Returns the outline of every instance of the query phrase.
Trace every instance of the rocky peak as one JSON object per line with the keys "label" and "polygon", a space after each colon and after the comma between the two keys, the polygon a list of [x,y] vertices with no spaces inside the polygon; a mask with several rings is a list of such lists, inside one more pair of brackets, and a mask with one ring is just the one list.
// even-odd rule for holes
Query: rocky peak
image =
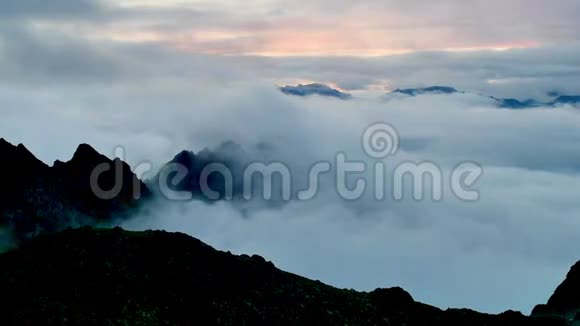
{"label": "rocky peak", "polygon": [[577,262],[570,270],[565,279],[557,288],[552,296],[548,300],[547,304],[539,305],[534,308],[533,315],[556,315],[565,316],[567,320],[572,320],[580,322],[580,262]]}
{"label": "rocky peak", "polygon": [[192,165],[195,162],[196,156],[192,151],[183,150],[176,155],[175,156],[170,162],[170,163],[174,163],[181,164],[187,167]]}
{"label": "rocky peak", "polygon": [[[12,230],[16,239],[25,239],[46,231],[55,231],[71,225],[93,225],[96,221],[104,222],[126,214],[129,210],[138,206],[142,199],[150,196],[150,190],[132,172],[129,165],[118,159],[112,160],[94,150],[91,146],[83,144],[78,147],[70,161],[66,162],[56,161],[52,168],[40,161],[23,145],[14,146],[1,138],[0,143],[0,171],[3,181],[3,187],[0,187],[0,227],[7,227]],[[103,193],[114,189],[120,183],[121,187],[117,193],[109,192],[110,198],[98,195],[91,180],[91,176],[96,167],[104,163],[109,165],[97,178],[97,184]]]}

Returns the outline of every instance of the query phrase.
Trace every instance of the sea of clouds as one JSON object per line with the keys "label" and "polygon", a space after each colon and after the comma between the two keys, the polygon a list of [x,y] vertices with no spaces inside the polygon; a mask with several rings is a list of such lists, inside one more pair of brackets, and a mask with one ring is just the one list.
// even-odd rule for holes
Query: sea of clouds
{"label": "sea of clouds", "polygon": [[483,166],[484,174],[476,185],[481,198],[474,202],[461,201],[445,190],[442,201],[414,201],[410,195],[400,202],[388,198],[380,201],[367,197],[354,201],[346,201],[337,196],[331,184],[326,184],[312,201],[289,201],[274,207],[223,202],[210,204],[200,201],[181,203],[166,201],[153,207],[153,212],[121,224],[128,229],[162,229],[188,233],[220,249],[240,253],[258,253],[283,269],[341,287],[369,290],[378,287],[403,286],[418,300],[442,307],[466,307],[493,312],[514,308],[529,312],[533,305],[545,301],[578,257],[579,227],[580,154],[577,150],[580,139],[580,111],[572,108],[517,110],[498,109],[477,95],[435,95],[389,101],[362,99],[347,101],[319,97],[303,98],[285,96],[272,85],[261,83],[225,87],[153,81],[148,84],[91,85],[86,87],[58,86],[35,90],[18,87],[2,90],[2,136],[14,142],[23,142],[45,162],[69,159],[78,143],[86,141],[108,156],[116,146],[124,146],[129,162],[134,166],[146,160],[158,168],[182,149],[197,151],[232,139],[250,152],[258,144],[267,143],[273,152],[268,157],[292,166],[293,178],[307,180],[307,167],[323,159],[332,162],[337,152],[344,152],[349,158],[375,162],[364,154],[360,138],[366,126],[378,121],[388,122],[397,129],[400,139],[399,153],[383,160],[389,170],[402,161],[432,161],[442,168],[445,176],[459,162],[474,161]]}

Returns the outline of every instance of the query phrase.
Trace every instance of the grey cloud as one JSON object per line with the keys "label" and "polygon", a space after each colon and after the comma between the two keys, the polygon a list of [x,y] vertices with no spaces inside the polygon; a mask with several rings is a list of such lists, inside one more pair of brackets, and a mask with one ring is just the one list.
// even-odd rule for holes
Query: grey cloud
{"label": "grey cloud", "polygon": [[0,24],[0,66],[5,71],[0,79],[11,82],[28,81],[45,83],[56,80],[78,82],[86,82],[95,81],[104,82],[109,81],[121,73],[123,56],[115,56],[112,48],[100,47],[85,40],[76,38],[72,38],[67,35],[43,32],[21,25],[14,24],[10,25]]}
{"label": "grey cloud", "polygon": [[3,0],[0,4],[0,17],[5,18],[33,19],[36,18],[69,18],[73,17],[80,18],[90,16],[103,11],[104,7],[100,1],[96,0],[74,0],[76,1],[60,0],[45,1],[39,0]]}
{"label": "grey cloud", "polygon": [[[366,1],[362,4],[354,1],[330,2],[326,0],[311,1],[298,7],[286,1],[279,1],[266,5],[249,2],[243,11],[218,4],[210,7],[186,2],[155,8],[144,6],[121,7],[109,2],[95,0],[71,1],[60,0],[45,2],[34,0],[8,0],[0,4],[0,15],[6,18],[13,17],[29,21],[40,18],[47,20],[58,20],[66,18],[75,18],[77,23],[96,30],[105,27],[114,26],[122,31],[124,26],[144,32],[178,35],[196,51],[217,51],[230,54],[250,53],[268,49],[268,44],[277,40],[278,33],[286,33],[294,30],[307,36],[311,33],[323,32],[353,42],[351,46],[372,49],[390,47],[398,48],[423,49],[446,47],[459,47],[528,46],[536,44],[554,44],[578,41],[577,31],[579,27],[576,15],[580,8],[576,0],[562,0],[550,5],[540,0],[487,1],[477,0],[460,2],[449,0],[435,2],[423,1]],[[229,40],[186,40],[191,31],[208,30],[241,33]],[[389,34],[389,38],[368,43],[356,39],[356,35],[340,35],[355,29],[377,31]],[[441,44],[432,43],[436,39],[441,40]]]}
{"label": "grey cloud", "polygon": [[[264,58],[243,56],[215,57],[176,50],[169,44],[161,41],[138,44],[127,42],[87,39],[83,34],[73,35],[57,29],[40,29],[29,26],[27,20],[18,21],[11,20],[0,23],[0,64],[7,73],[0,77],[29,81],[36,79],[102,80],[106,82],[113,80],[143,78],[157,79],[194,76],[200,73],[209,79],[230,83],[255,78],[274,84],[290,84],[307,80],[333,82],[348,90],[357,91],[372,87],[377,90],[425,87],[435,85],[449,85],[467,91],[480,92],[500,98],[515,98],[521,100],[532,98],[545,99],[547,91],[557,91],[563,94],[574,95],[580,93],[580,60],[577,54],[580,49],[580,43],[569,42],[536,48],[496,52],[486,51],[461,53],[429,52],[373,58],[323,57],[293,58]],[[240,25],[252,23],[242,17],[229,17],[226,11],[204,11],[192,9],[167,8],[160,10],[145,8],[124,9],[107,6],[103,21],[87,19],[86,24],[98,29],[101,23],[129,22],[138,26],[142,23],[159,31],[178,32],[181,27],[187,29],[190,24],[209,25],[217,28],[221,22],[243,29]],[[261,41],[250,36],[232,38],[232,40],[193,43],[191,50],[200,51],[211,49],[233,54],[240,49],[251,51],[262,46]],[[72,3],[70,12],[81,12],[84,6],[103,7],[99,2]],[[552,15],[575,4],[565,2],[548,13]],[[400,6],[422,8],[417,4],[391,3],[396,10]],[[266,19],[262,27],[268,29],[273,22]],[[20,4],[22,16],[26,13],[24,4]],[[60,1],[51,6],[66,6]],[[446,3],[444,8],[451,7],[451,3]],[[35,10],[41,11],[42,5]]]}

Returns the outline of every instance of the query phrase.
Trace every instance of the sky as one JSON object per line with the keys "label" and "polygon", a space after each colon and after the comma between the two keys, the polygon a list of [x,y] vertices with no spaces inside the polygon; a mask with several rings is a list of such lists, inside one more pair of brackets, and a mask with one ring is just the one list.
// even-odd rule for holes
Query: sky
{"label": "sky", "polygon": [[[465,203],[447,195],[442,202],[377,202],[367,199],[345,203],[327,186],[313,201],[288,203],[280,207],[243,207],[230,203],[158,204],[150,214],[122,224],[131,229],[158,228],[189,233],[224,251],[261,254],[283,269],[341,287],[369,290],[379,287],[402,286],[418,300],[441,307],[466,307],[488,312],[516,309],[529,313],[535,304],[544,303],[578,258],[580,163],[580,111],[572,107],[544,108],[518,111],[498,109],[487,96],[550,101],[556,94],[580,95],[579,1],[572,0],[542,1],[538,0],[344,1],[190,1],[2,0],[0,6],[0,137],[25,145],[46,163],[70,159],[78,143],[89,143],[104,154],[111,156],[116,146],[125,147],[128,161],[134,168],[146,160],[159,167],[183,149],[198,151],[233,139],[248,151],[260,144],[271,144],[272,156],[299,171],[320,160],[331,160],[338,151],[361,158],[360,136],[366,126],[379,120],[391,123],[401,134],[401,152],[385,162],[391,167],[406,160],[435,162],[448,174],[459,161],[474,161],[484,166],[479,202]],[[349,102],[319,97],[300,98],[283,95],[276,86],[319,81],[355,95]],[[468,92],[464,94],[384,100],[383,96],[395,88],[449,85]]]}
{"label": "sky", "polygon": [[4,16],[33,18],[33,23],[42,28],[60,30],[92,38],[130,42],[154,42],[196,53],[225,54],[230,55],[307,56],[376,56],[430,50],[470,51],[522,48],[577,41],[578,22],[576,18],[580,5],[575,0],[559,0],[554,4],[539,0],[486,1],[482,0],[403,1],[399,0],[377,1],[317,0],[300,3],[285,0],[217,1],[180,1],[126,0],[122,1],[102,0],[84,0],[74,4],[64,0],[57,0],[48,5],[38,0],[9,0],[4,2]]}

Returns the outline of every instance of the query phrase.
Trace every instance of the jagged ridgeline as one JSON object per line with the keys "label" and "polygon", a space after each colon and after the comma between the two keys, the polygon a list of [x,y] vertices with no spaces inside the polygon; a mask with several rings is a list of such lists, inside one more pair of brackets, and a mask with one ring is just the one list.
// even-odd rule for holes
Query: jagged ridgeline
{"label": "jagged ridgeline", "polygon": [[[100,154],[87,144],[80,145],[69,162],[56,161],[51,168],[39,160],[21,144],[15,146],[0,138],[0,170],[2,181],[0,189],[0,222],[5,237],[12,237],[17,241],[35,236],[43,232],[57,231],[69,226],[90,225],[106,225],[114,219],[127,216],[152,194],[149,190],[132,172],[127,164],[116,159],[112,160]],[[110,169],[100,174],[97,180],[99,188],[105,190],[114,189],[117,180],[122,180],[121,187],[116,195],[111,198],[104,199],[98,196],[91,187],[91,173],[101,164],[109,165]]]}
{"label": "jagged ridgeline", "polygon": [[[186,192],[190,193],[192,199],[196,199],[209,201],[220,200],[226,198],[236,198],[241,196],[243,185],[242,180],[243,170],[245,166],[250,160],[247,154],[240,145],[230,141],[221,144],[216,148],[211,150],[206,148],[196,153],[184,150],[176,155],[171,161],[167,162],[153,178],[145,181],[151,191],[157,196],[163,199],[169,199],[167,191],[182,192]],[[223,175],[219,173],[212,173],[204,178],[208,188],[216,194],[216,198],[210,198],[202,192],[202,174],[204,170],[214,164],[218,164],[227,170],[227,173],[231,173],[232,184],[228,185]],[[178,176],[182,171],[183,175]]]}
{"label": "jagged ridgeline", "polygon": [[64,320],[71,325],[370,325],[407,326],[454,325],[467,326],[568,325],[563,319],[554,317],[528,317],[516,312],[508,312],[498,315],[488,315],[469,310],[450,309],[445,311],[416,301],[401,288],[379,289],[369,293],[339,289],[280,270],[260,256],[238,256],[216,250],[198,240],[182,234],[156,231],[140,232],[128,232],[120,229],[104,230],[84,228],[50,235],[43,235],[25,243],[17,250],[0,256],[0,291],[7,300],[0,306],[0,324],[5,325],[19,324],[34,325],[61,325]]}
{"label": "jagged ridgeline", "polygon": [[[121,220],[131,217],[151,199],[172,200],[166,191],[191,193],[191,200],[203,200],[207,201],[220,200],[228,197],[239,198],[242,192],[242,171],[249,158],[239,145],[231,141],[223,143],[213,150],[205,149],[196,154],[190,151],[182,151],[164,166],[152,179],[141,181],[131,170],[130,166],[117,158],[112,160],[99,153],[87,144],[80,144],[69,162],[56,161],[51,167],[39,160],[21,144],[15,146],[0,138],[0,153],[3,158],[0,162],[3,184],[0,195],[0,249],[6,245],[36,236],[44,232],[52,232],[61,230],[67,227],[90,226],[109,226]],[[230,187],[219,173],[212,173],[207,179],[208,187],[218,194],[217,198],[210,198],[202,193],[200,186],[200,175],[206,166],[216,163],[228,168],[228,172],[232,173],[233,183]],[[185,174],[177,179],[175,165],[184,170]],[[103,196],[102,191],[115,190],[112,195]],[[261,145],[256,147],[264,155],[265,145]],[[94,171],[98,171],[97,177],[91,181]]]}

